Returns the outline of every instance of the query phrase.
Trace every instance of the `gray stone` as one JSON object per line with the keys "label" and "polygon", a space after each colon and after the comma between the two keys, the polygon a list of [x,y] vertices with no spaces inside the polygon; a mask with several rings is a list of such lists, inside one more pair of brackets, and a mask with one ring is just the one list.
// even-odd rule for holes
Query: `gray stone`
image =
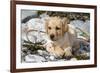
{"label": "gray stone", "polygon": [[30,54],[26,56],[25,59],[26,62],[45,62],[46,61],[45,58],[42,57],[38,55],[32,55]]}

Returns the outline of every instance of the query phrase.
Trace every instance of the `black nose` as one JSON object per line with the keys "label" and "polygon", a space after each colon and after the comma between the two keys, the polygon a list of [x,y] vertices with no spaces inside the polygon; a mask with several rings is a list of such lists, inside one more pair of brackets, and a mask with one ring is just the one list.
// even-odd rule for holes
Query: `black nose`
{"label": "black nose", "polygon": [[54,37],[53,33],[51,36],[50,34],[50,38],[53,39]]}

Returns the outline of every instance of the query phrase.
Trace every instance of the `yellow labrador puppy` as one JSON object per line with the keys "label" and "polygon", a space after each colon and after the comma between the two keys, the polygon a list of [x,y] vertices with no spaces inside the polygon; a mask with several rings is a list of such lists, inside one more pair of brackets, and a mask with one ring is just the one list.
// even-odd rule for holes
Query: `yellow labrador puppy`
{"label": "yellow labrador puppy", "polygon": [[[67,57],[72,56],[72,46],[73,48],[74,44],[78,46],[77,47],[78,49],[79,45],[77,45],[75,40],[76,38],[76,34],[75,27],[69,24],[68,25],[68,21],[67,18],[54,17],[50,17],[50,18],[46,20],[45,27],[47,34],[51,40],[51,42],[52,40],[54,45],[55,43],[56,47],[57,45],[56,50],[51,50],[53,49],[47,50],[47,51],[51,53],[53,52],[53,55],[55,52],[55,57],[57,55],[58,56],[65,55]],[[57,49],[58,47],[58,51]],[[65,52],[62,52],[63,51]]]}

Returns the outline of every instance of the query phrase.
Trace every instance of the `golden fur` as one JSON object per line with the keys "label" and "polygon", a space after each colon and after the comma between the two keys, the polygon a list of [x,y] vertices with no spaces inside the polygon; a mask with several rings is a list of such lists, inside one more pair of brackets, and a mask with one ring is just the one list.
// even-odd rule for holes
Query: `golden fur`
{"label": "golden fur", "polygon": [[[52,49],[48,47],[47,46],[47,51],[55,55],[56,56],[61,56],[65,55],[66,57],[71,56],[72,56],[72,48],[76,42],[75,40],[76,38],[76,32],[74,26],[71,25],[67,23],[67,18],[63,17],[65,18],[55,17],[51,17],[47,20],[46,21],[45,27],[47,34],[52,41],[54,46],[55,44],[56,46],[57,47],[51,46],[53,49]],[[80,45],[76,46],[79,47],[79,46]]]}

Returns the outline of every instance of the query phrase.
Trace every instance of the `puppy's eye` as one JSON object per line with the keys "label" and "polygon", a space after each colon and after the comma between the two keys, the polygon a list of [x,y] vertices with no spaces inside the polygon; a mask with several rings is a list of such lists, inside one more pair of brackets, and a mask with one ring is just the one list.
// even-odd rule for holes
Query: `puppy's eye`
{"label": "puppy's eye", "polygon": [[51,29],[51,27],[48,27],[48,29]]}
{"label": "puppy's eye", "polygon": [[56,30],[60,30],[60,28],[58,27],[56,27]]}

